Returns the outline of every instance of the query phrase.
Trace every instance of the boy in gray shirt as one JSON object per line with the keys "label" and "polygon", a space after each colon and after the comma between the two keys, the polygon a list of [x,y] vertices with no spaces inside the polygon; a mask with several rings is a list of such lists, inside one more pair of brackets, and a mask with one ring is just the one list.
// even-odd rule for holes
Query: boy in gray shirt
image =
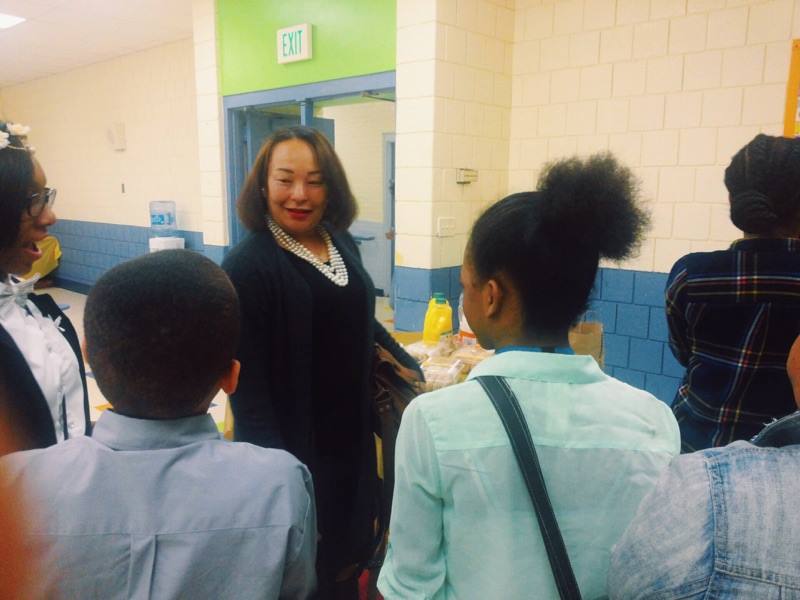
{"label": "boy in gray shirt", "polygon": [[239,306],[235,291],[224,272],[208,259],[188,250],[157,252],[117,266],[99,280],[88,296],[85,313],[85,352],[101,390],[114,409],[103,412],[91,437],[79,437],[46,449],[15,453],[2,460],[9,484],[27,491],[31,519],[28,540],[41,557],[34,597],[63,598],[211,598],[268,599],[309,597],[315,586],[316,524],[313,489],[309,471],[287,452],[222,440],[207,410],[217,391],[234,392],[240,366],[234,358],[240,330]]}

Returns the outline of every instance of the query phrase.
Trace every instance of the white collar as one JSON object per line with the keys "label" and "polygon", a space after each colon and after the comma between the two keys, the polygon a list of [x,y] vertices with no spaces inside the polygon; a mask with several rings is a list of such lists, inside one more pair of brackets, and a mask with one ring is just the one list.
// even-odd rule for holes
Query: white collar
{"label": "white collar", "polygon": [[41,275],[37,274],[29,279],[21,279],[9,275],[5,281],[0,281],[0,304],[13,300],[21,307],[25,308],[28,295],[33,292],[35,284],[39,279]]}

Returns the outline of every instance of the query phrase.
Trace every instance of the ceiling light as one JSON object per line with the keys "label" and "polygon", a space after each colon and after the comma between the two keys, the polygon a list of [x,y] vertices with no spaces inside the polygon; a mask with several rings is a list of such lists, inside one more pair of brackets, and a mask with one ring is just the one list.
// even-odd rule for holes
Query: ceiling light
{"label": "ceiling light", "polygon": [[24,18],[2,13],[0,13],[0,29],[4,29],[12,27],[21,23],[27,20]]}

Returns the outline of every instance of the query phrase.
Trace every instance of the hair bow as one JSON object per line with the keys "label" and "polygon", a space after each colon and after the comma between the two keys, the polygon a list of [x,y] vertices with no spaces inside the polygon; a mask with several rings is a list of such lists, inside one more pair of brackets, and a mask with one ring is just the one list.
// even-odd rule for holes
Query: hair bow
{"label": "hair bow", "polygon": [[29,279],[14,281],[10,278],[5,282],[0,285],[0,304],[7,300],[13,299],[19,306],[25,308],[28,295],[33,292],[35,283],[40,279],[40,275],[37,274]]}

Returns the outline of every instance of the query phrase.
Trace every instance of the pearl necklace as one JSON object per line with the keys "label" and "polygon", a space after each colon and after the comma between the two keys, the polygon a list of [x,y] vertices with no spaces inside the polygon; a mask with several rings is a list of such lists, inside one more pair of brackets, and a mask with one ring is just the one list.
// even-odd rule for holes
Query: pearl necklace
{"label": "pearl necklace", "polygon": [[282,229],[268,214],[266,218],[267,224],[276,241],[281,247],[309,263],[313,266],[332,282],[339,287],[347,286],[349,279],[346,266],[340,254],[334,245],[328,232],[321,226],[317,226],[317,231],[325,242],[329,258],[330,264],[325,263],[289,234]]}

